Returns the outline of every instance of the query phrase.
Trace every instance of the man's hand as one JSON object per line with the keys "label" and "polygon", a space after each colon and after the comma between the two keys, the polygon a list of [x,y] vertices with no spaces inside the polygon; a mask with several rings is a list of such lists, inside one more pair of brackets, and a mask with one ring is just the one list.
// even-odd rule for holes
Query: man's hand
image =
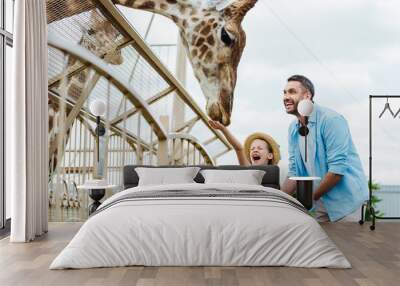
{"label": "man's hand", "polygon": [[321,192],[318,192],[318,190],[316,190],[313,195],[313,200],[315,201],[319,200],[322,196]]}
{"label": "man's hand", "polygon": [[284,192],[288,194],[293,194],[296,190],[297,185],[296,181],[292,180],[291,180],[288,178],[287,177],[281,189]]}
{"label": "man's hand", "polygon": [[313,195],[313,199],[316,201],[320,199],[325,193],[329,192],[332,188],[336,186],[339,181],[341,180],[342,176],[343,175],[339,175],[332,173],[328,172],[324,178],[323,179],[319,186],[315,191]]}
{"label": "man's hand", "polygon": [[210,120],[208,122],[212,128],[223,131],[224,129],[225,131],[226,127],[218,121]]}

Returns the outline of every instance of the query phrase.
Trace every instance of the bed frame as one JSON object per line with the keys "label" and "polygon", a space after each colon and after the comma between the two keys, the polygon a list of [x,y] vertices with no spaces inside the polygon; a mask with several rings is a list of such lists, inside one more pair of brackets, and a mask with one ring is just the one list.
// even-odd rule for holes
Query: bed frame
{"label": "bed frame", "polygon": [[[276,189],[280,189],[279,178],[279,167],[274,165],[256,166],[249,166],[227,165],[216,166],[202,165],[194,165],[192,166],[200,167],[202,170],[207,169],[230,170],[243,170],[254,169],[267,171],[262,180],[262,185],[266,187],[271,187]],[[181,168],[187,166],[160,166],[138,165],[128,165],[124,167],[123,179],[124,183],[124,189],[132,188],[138,186],[139,178],[135,170],[136,167],[167,168]],[[198,183],[204,183],[204,179],[202,175],[198,173],[194,180]]]}

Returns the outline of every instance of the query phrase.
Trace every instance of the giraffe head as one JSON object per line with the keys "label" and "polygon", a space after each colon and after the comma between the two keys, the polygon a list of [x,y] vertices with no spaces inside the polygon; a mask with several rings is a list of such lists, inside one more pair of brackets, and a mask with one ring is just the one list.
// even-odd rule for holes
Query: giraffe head
{"label": "giraffe head", "polygon": [[230,122],[233,103],[233,98],[237,77],[237,69],[246,41],[246,36],[241,24],[242,21],[247,12],[254,6],[257,0],[238,0],[220,11],[215,8],[189,9],[190,12],[174,20],[181,27],[181,35],[194,71],[195,75],[199,82],[207,101],[206,109],[209,116],[227,126]]}
{"label": "giraffe head", "polygon": [[[108,63],[114,65],[119,65],[123,63],[123,57],[120,49],[118,49],[118,38],[120,34],[116,28],[106,19],[99,14],[96,9],[95,9],[90,12],[90,28],[81,27],[82,33],[79,43],[80,45],[96,55],[102,58]],[[68,82],[68,95],[75,100],[78,99],[87,81],[88,73],[88,69],[86,69],[71,77]],[[68,68],[72,67],[77,62],[76,58],[69,56]]]}
{"label": "giraffe head", "polygon": [[117,41],[120,34],[118,30],[113,26],[111,22],[99,14],[96,9],[91,11],[90,22],[91,22],[89,30],[84,29],[80,44],[98,56],[102,57],[107,54],[105,61],[113,65],[119,65],[123,63],[123,59],[120,48],[118,49]]}

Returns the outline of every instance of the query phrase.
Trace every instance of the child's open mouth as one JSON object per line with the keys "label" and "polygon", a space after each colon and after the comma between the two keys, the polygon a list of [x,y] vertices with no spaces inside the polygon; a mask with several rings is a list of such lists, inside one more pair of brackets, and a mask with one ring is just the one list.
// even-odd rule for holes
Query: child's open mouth
{"label": "child's open mouth", "polygon": [[261,159],[262,158],[258,155],[254,155],[252,156],[253,160],[253,161],[257,161]]}

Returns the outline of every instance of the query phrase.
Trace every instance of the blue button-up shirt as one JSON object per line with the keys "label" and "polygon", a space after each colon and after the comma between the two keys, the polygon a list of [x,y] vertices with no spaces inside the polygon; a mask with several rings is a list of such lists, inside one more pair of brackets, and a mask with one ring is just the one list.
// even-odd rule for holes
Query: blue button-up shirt
{"label": "blue button-up shirt", "polygon": [[308,158],[314,165],[315,174],[308,174],[307,170],[304,164],[299,147],[299,125],[298,120],[293,121],[289,128],[289,176],[317,176],[324,178],[328,171],[329,172],[343,176],[336,186],[322,196],[321,199],[327,211],[331,221],[336,221],[350,214],[358,209],[364,201],[368,200],[368,187],[367,180],[362,167],[360,159],[353,142],[347,122],[343,116],[332,110],[315,104],[314,109],[309,118],[309,122],[308,127],[310,131],[308,136],[314,141],[315,147],[312,152],[308,154]]}

